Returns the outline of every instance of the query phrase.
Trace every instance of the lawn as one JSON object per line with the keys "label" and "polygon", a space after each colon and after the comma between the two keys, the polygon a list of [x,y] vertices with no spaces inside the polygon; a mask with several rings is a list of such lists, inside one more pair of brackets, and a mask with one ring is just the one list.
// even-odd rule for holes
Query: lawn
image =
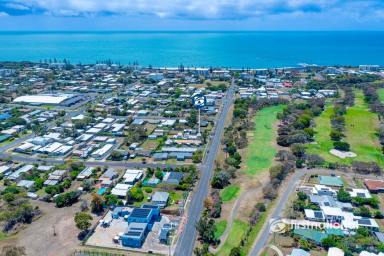
{"label": "lawn", "polygon": [[221,198],[224,203],[232,200],[237,197],[240,191],[240,187],[237,185],[230,185],[221,190],[220,195]]}
{"label": "lawn", "polygon": [[214,234],[215,238],[218,239],[222,236],[227,226],[227,222],[226,220],[222,220],[215,223],[216,230]]}
{"label": "lawn", "polygon": [[381,152],[378,138],[376,132],[379,123],[377,114],[370,112],[368,105],[364,102],[364,98],[363,94],[361,90],[356,90],[355,95],[355,105],[347,110],[345,117],[346,123],[346,140],[351,146],[351,150],[357,154],[356,160],[363,161],[374,161],[378,163],[381,167],[384,167],[384,157]]}
{"label": "lawn", "polygon": [[238,219],[235,219],[233,223],[231,230],[225,242],[218,252],[217,255],[224,256],[226,256],[230,254],[231,249],[238,246],[248,227],[247,223]]}
{"label": "lawn", "polygon": [[276,153],[276,150],[273,144],[275,140],[276,136],[276,130],[278,128],[274,125],[277,121],[277,114],[283,110],[285,106],[283,105],[278,105],[264,108],[256,113],[254,119],[255,127],[251,137],[249,141],[250,143],[247,148],[247,152],[245,162],[246,166],[245,171],[247,174],[254,175],[260,172],[268,169],[272,164],[273,159]]}
{"label": "lawn", "polygon": [[382,88],[378,90],[378,94],[381,101],[382,102],[384,103],[384,88]]}

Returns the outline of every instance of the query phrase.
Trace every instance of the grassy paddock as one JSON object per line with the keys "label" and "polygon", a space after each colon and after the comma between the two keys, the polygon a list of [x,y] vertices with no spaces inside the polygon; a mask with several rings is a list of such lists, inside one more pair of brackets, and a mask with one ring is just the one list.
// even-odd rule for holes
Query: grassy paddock
{"label": "grassy paddock", "polygon": [[276,136],[276,128],[274,125],[277,121],[277,113],[282,112],[285,106],[283,105],[278,105],[264,108],[256,113],[254,118],[255,126],[252,136],[250,139],[249,144],[247,148],[247,152],[245,161],[246,167],[245,172],[250,175],[254,175],[260,172],[268,169],[271,165],[274,157],[276,153],[276,150],[273,144]]}
{"label": "grassy paddock", "polygon": [[221,256],[225,256],[229,255],[232,248],[235,247],[239,246],[240,242],[246,231],[248,227],[247,223],[238,219],[235,219],[233,223],[231,230],[225,242],[217,254],[217,255]]}
{"label": "grassy paddock", "polygon": [[240,187],[237,185],[230,185],[221,190],[220,195],[221,198],[223,202],[228,202],[232,200],[237,197],[240,191]]}

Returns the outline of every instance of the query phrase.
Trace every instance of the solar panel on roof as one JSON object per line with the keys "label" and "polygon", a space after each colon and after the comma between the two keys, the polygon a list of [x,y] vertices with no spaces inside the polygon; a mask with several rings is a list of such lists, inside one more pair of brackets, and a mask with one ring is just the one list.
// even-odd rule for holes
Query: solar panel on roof
{"label": "solar panel on roof", "polygon": [[371,223],[370,219],[358,219],[358,224],[365,225],[370,225]]}
{"label": "solar panel on roof", "polygon": [[143,233],[141,232],[139,232],[129,231],[127,233],[128,236],[139,236]]}
{"label": "solar panel on roof", "polygon": [[156,205],[146,204],[141,206],[143,207],[141,208],[148,208],[152,209],[156,209],[159,207]]}
{"label": "solar panel on roof", "polygon": [[139,228],[131,227],[130,230],[143,230],[143,228]]}
{"label": "solar panel on roof", "polygon": [[151,210],[152,209],[139,208],[135,208],[131,213],[130,217],[146,218],[149,214]]}
{"label": "solar panel on roof", "polygon": [[363,197],[364,198],[365,197],[365,193],[357,193],[358,198],[359,197]]}
{"label": "solar panel on roof", "polygon": [[330,206],[330,203],[329,202],[325,202],[324,205],[326,206]]}
{"label": "solar panel on roof", "polygon": [[316,211],[314,213],[315,218],[323,218],[323,216],[322,212]]}

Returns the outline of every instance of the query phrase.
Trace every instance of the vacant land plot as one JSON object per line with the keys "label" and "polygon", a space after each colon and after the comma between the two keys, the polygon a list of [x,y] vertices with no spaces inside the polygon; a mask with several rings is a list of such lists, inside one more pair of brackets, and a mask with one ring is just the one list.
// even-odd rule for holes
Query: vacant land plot
{"label": "vacant land plot", "polygon": [[221,191],[220,195],[223,202],[228,202],[236,198],[240,191],[240,187],[237,185],[231,185],[226,187],[222,190]]}
{"label": "vacant land plot", "polygon": [[384,165],[384,157],[381,152],[376,130],[378,126],[378,118],[376,114],[369,111],[368,105],[364,102],[364,98],[363,94],[361,90],[357,90],[355,94],[355,105],[347,110],[345,117],[346,123],[346,140],[351,146],[351,150],[357,154],[356,160],[363,161],[374,161],[383,167]]}
{"label": "vacant land plot", "polygon": [[276,149],[274,146],[275,137],[276,133],[276,126],[274,125],[277,121],[277,113],[281,112],[284,108],[284,105],[274,106],[265,108],[257,112],[254,118],[255,126],[253,133],[249,140],[249,145],[247,151],[245,163],[246,167],[245,171],[247,174],[254,175],[261,171],[266,170],[271,166],[274,157],[276,153]]}
{"label": "vacant land plot", "polygon": [[224,244],[221,248],[217,254],[218,255],[229,255],[232,248],[238,246],[248,227],[247,223],[237,219],[233,222],[232,228]]}

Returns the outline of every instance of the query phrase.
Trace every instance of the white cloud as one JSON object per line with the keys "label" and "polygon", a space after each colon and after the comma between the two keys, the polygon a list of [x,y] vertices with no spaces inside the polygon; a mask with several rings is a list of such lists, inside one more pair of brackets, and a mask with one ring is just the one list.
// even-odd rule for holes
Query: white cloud
{"label": "white cloud", "polygon": [[10,0],[9,4],[19,8],[28,8],[41,11],[48,14],[58,16],[95,15],[115,14],[132,16],[147,15],[160,17],[190,19],[241,19],[279,14],[284,13],[316,13],[329,11],[335,9],[339,9],[345,12],[358,13],[378,11],[383,9],[383,3],[379,0],[315,0]]}
{"label": "white cloud", "polygon": [[0,12],[0,17],[4,17],[9,16],[6,12]]}

